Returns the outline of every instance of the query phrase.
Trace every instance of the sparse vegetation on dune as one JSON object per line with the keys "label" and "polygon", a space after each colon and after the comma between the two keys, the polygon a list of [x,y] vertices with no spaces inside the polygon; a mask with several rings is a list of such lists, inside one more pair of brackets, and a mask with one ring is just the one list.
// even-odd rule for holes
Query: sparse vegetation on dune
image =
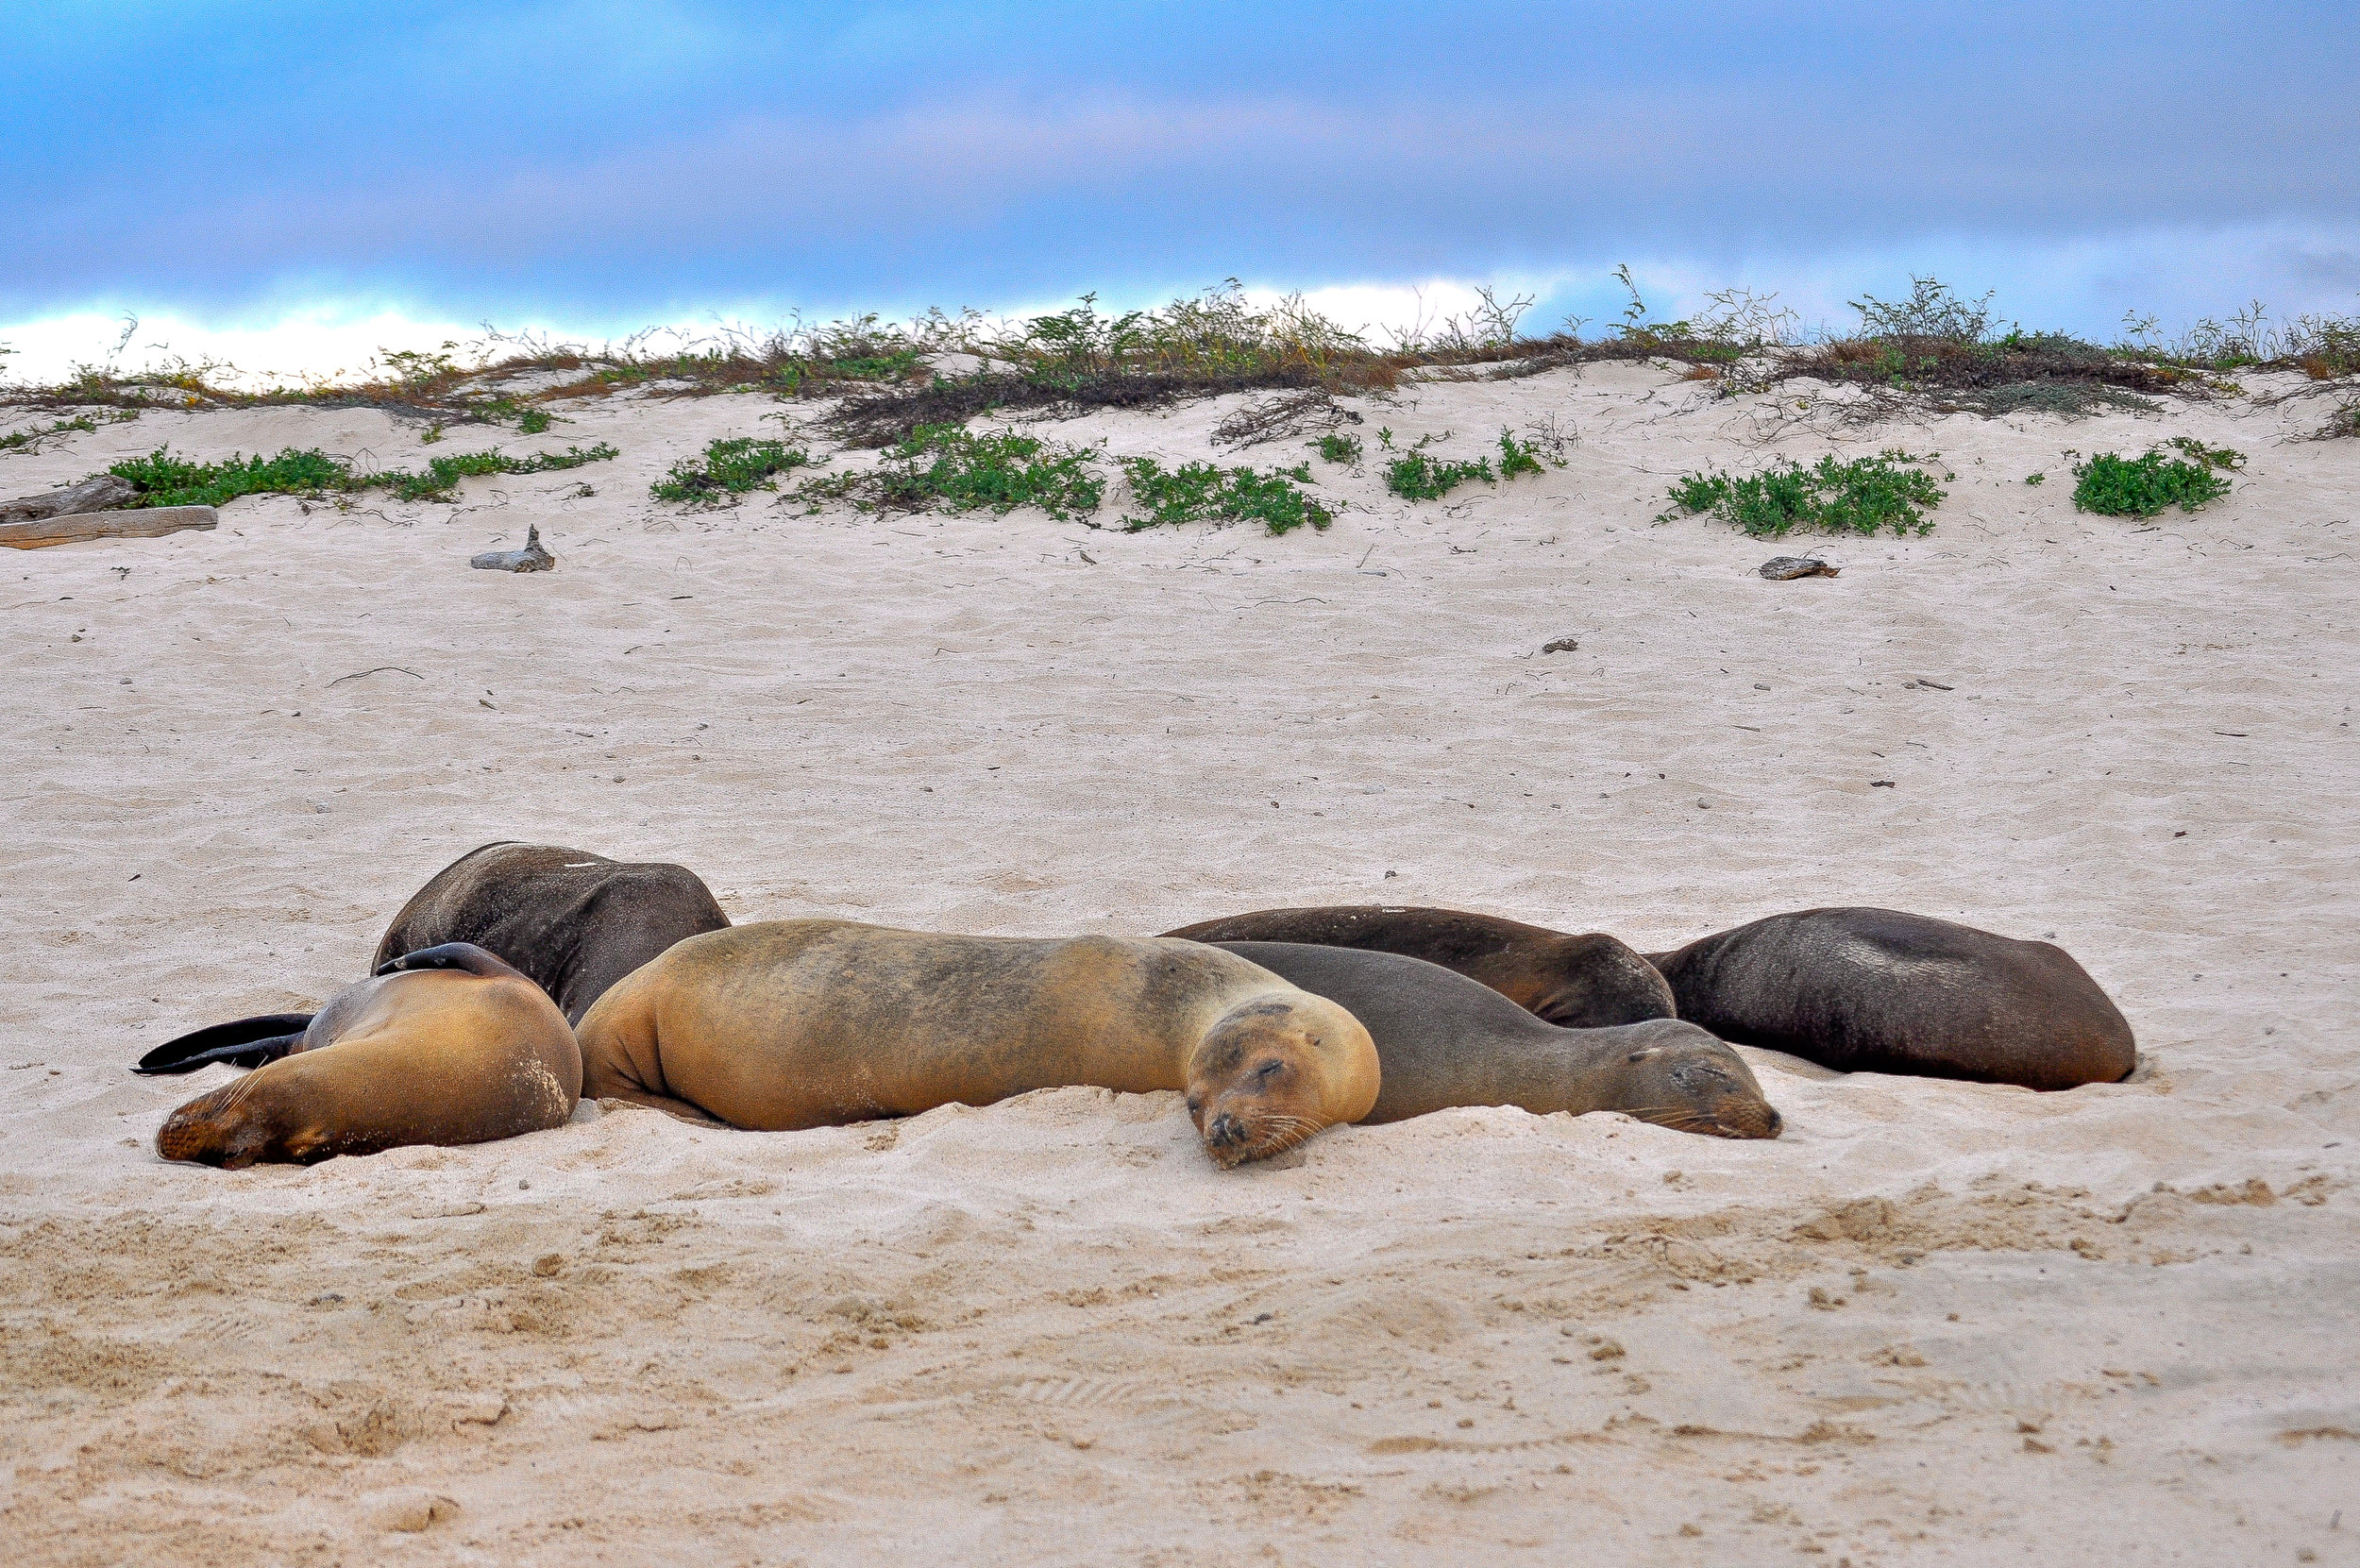
{"label": "sparse vegetation on dune", "polygon": [[[107,361],[49,386],[0,388],[0,406],[66,414],[0,438],[0,453],[25,449],[157,407],[366,406],[423,424],[426,444],[458,424],[497,424],[538,434],[589,397],[757,393],[782,399],[830,398],[818,423],[848,447],[885,449],[880,467],[801,484],[798,497],[890,508],[1042,505],[1056,515],[1087,515],[1104,491],[1091,456],[1008,431],[976,436],[966,428],[984,415],[1154,407],[1228,393],[1273,392],[1223,420],[1215,444],[1253,445],[1360,418],[1334,397],[1391,393],[1407,379],[1506,379],[1594,362],[1668,361],[1724,396],[1769,392],[1801,379],[1846,387],[1849,396],[1762,405],[1778,420],[1819,406],[1856,425],[1913,412],[2086,414],[2111,408],[2152,410],[2161,395],[2207,399],[2242,393],[2230,375],[2257,369],[2301,373],[2306,381],[2263,399],[2335,398],[2320,438],[2360,435],[2360,316],[2304,315],[2274,324],[2259,305],[2165,342],[2150,320],[2126,318],[2123,340],[2111,346],[2000,324],[1991,295],[1968,296],[1931,278],[1913,278],[1906,297],[1863,296],[1854,331],[1808,339],[1774,296],[1727,289],[1682,319],[1657,319],[1628,268],[1618,268],[1629,302],[1603,335],[1584,338],[1578,319],[1542,337],[1523,330],[1532,297],[1479,290],[1475,310],[1390,331],[1379,344],[1291,297],[1257,307],[1235,280],[1153,310],[1107,312],[1088,295],[1070,309],[1009,323],[936,311],[901,325],[872,315],[691,341],[648,334],[598,349],[492,334],[473,345],[380,352],[361,380],[248,391],[231,389],[228,366],[177,361],[134,375],[114,369],[134,322]],[[1889,519],[1863,476],[1849,469],[1695,479],[1721,487],[1701,506],[1778,532],[1826,517]],[[1468,482],[1496,483],[1562,461],[1563,438],[1539,430],[1532,442],[1503,433],[1498,459],[1445,460],[1423,450],[1391,451],[1382,475],[1395,496],[1433,500]],[[658,499],[708,502],[749,492],[815,460],[805,447],[748,440],[679,465],[652,488]],[[316,481],[323,490],[382,486],[409,499],[444,497],[471,473],[526,473],[594,460],[610,448],[574,448],[569,456],[435,458],[424,469]],[[284,453],[155,489],[174,496],[282,488]],[[1360,437],[1333,428],[1315,441],[1325,462],[1357,464]],[[1195,496],[1201,475],[1165,496]],[[1142,500],[1157,522],[1168,503]],[[1234,498],[1234,481],[1205,491]]]}
{"label": "sparse vegetation on dune", "polygon": [[2101,453],[2073,467],[2078,482],[2071,497],[2075,509],[2105,515],[2148,517],[2175,505],[2188,513],[2230,492],[2231,484],[2225,474],[2244,466],[2244,455],[2227,447],[2211,447],[2183,436],[2167,444],[2184,455],[2175,458],[2159,448],[2129,461],[2114,453]]}
{"label": "sparse vegetation on dune", "polygon": [[1103,501],[1105,481],[1097,470],[1098,455],[1094,449],[1061,446],[1009,430],[977,434],[956,424],[920,427],[891,447],[874,468],[806,481],[794,494],[814,507],[828,499],[842,499],[864,511],[919,512],[937,509],[956,513],[985,508],[1002,515],[1020,506],[1036,506],[1061,520],[1093,514]]}
{"label": "sparse vegetation on dune", "polygon": [[775,489],[777,476],[811,463],[809,451],[776,439],[719,438],[709,442],[701,456],[674,464],[665,478],[650,485],[650,493],[656,499],[713,504],[760,489]]}
{"label": "sparse vegetation on dune", "polygon": [[1795,531],[1873,535],[1885,529],[1898,536],[1929,533],[1934,523],[1927,515],[1946,495],[1920,466],[1940,454],[1920,457],[1891,448],[1876,457],[1840,462],[1830,454],[1809,467],[1793,461],[1746,477],[1709,472],[1683,476],[1670,490],[1677,513],[1710,514],[1755,537],[1782,537]]}
{"label": "sparse vegetation on dune", "polygon": [[490,452],[431,459],[423,473],[401,470],[360,473],[344,460],[316,449],[287,448],[273,457],[237,455],[223,464],[202,464],[173,456],[167,447],[110,465],[108,471],[130,481],[139,489],[131,508],[222,504],[244,496],[268,494],[320,496],[384,488],[405,501],[452,499],[460,481],[468,477],[530,474],[568,469],[618,456],[615,447],[600,445],[519,458]]}
{"label": "sparse vegetation on dune", "polygon": [[1224,468],[1209,463],[1190,463],[1168,471],[1155,458],[1123,458],[1121,464],[1137,503],[1146,514],[1122,519],[1125,531],[1194,521],[1259,521],[1274,536],[1306,524],[1322,531],[1333,523],[1334,512],[1300,488],[1312,481],[1307,464],[1261,473],[1243,465]]}

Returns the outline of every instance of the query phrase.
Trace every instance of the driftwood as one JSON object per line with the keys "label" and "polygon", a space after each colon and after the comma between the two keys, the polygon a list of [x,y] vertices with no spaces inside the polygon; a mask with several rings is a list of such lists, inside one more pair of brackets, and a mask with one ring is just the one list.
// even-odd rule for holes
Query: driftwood
{"label": "driftwood", "polygon": [[520,572],[544,571],[553,568],[557,559],[543,548],[538,538],[537,524],[530,525],[526,548],[516,550],[482,552],[472,557],[469,564],[474,568]]}
{"label": "driftwood", "polygon": [[0,524],[0,546],[26,549],[106,538],[149,538],[187,530],[214,530],[219,514],[211,506],[183,506],[143,509],[89,512]]}
{"label": "driftwood", "polygon": [[1816,558],[1780,556],[1764,563],[1758,570],[1762,578],[1775,581],[1788,581],[1815,576],[1834,577],[1839,575],[1841,569]]}
{"label": "driftwood", "polygon": [[0,524],[46,519],[64,515],[104,512],[121,507],[138,493],[131,481],[111,474],[102,474],[59,490],[0,503]]}

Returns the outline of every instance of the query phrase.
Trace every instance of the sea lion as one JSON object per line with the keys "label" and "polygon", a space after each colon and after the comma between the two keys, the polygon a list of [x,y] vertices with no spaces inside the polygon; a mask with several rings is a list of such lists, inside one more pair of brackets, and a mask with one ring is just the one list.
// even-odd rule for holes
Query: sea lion
{"label": "sea lion", "polygon": [[[400,908],[380,940],[370,965],[373,975],[397,956],[458,941],[489,951],[542,986],[573,1024],[613,983],[686,936],[729,927],[730,921],[701,880],[683,867],[666,863],[624,863],[569,848],[499,841],[471,851],[442,869]],[[134,1071],[151,1074],[192,1072],[215,1060],[248,1069],[288,1054],[312,1020],[309,1014],[275,1014],[213,1025],[176,1038],[143,1055]]]}
{"label": "sea lion", "polygon": [[1640,953],[1606,934],[1568,935],[1493,917],[1431,907],[1370,905],[1273,909],[1201,922],[1164,935],[1205,942],[1264,941],[1362,949],[1419,957],[1478,981],[1545,1020],[1568,1028],[1603,1027],[1677,1016],[1671,989]]}
{"label": "sea lion", "polygon": [[2012,938],[1926,917],[1880,908],[1836,906],[1778,915],[1698,939],[1675,952],[1647,955],[1670,984],[1681,1017],[1725,1038],[1789,1053],[1838,1071],[1868,1071],[2014,1084],[2046,1091],[2120,1080],[2136,1065],[2133,1034],[2120,1011],[2073,958],[2050,943]]}
{"label": "sea lion", "polygon": [[1329,1125],[1364,1117],[1379,1093],[1379,1058],[1367,1032],[1347,1011],[1230,953],[1191,942],[1110,938],[1023,939],[931,934],[808,918],[743,926],[689,938],[624,979],[593,1006],[578,1027],[586,1092],[758,1130],[792,1130],[921,1112],[947,1104],[984,1104],[1042,1087],[1090,1084],[1124,1092],[1181,1089],[1208,1155],[1224,1168],[1281,1152]]}
{"label": "sea lion", "polygon": [[174,1110],[157,1134],[160,1157],[236,1169],[262,1160],[302,1163],[413,1144],[459,1145],[560,1126],[572,1115],[581,1086],[581,1061],[571,1031],[548,996],[528,977],[479,947],[456,943],[397,957],[379,973],[331,997],[284,1055]]}
{"label": "sea lion", "polygon": [[1454,1106],[1515,1105],[1534,1113],[1615,1111],[1679,1130],[1729,1138],[1777,1138],[1783,1122],[1745,1062],[1728,1044],[1690,1023],[1665,1019],[1575,1031],[1550,1024],[1477,981],[1421,959],[1371,950],[1256,941],[1215,944],[1347,1009],[1369,1030],[1381,1063],[1381,1090],[1362,1123],[1387,1123]]}
{"label": "sea lion", "polygon": [[470,942],[497,954],[543,986],[571,1023],[577,1023],[606,988],[686,936],[727,928],[731,922],[705,884],[690,870],[669,863],[625,863],[569,848],[499,841],[474,850],[437,873],[394,918],[377,949],[373,967],[399,954],[447,942]]}

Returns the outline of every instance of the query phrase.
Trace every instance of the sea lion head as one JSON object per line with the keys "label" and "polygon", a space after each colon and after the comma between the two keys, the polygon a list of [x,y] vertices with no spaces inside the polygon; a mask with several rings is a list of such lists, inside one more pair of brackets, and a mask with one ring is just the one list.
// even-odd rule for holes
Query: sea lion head
{"label": "sea lion head", "polygon": [[1264,996],[1237,1006],[1214,1022],[1190,1058],[1187,1078],[1188,1107],[1210,1156],[1224,1169],[1284,1152],[1333,1123],[1356,1121],[1374,1106],[1380,1078],[1376,1050],[1365,1027],[1342,1007],[1324,999],[1298,991],[1290,996]]}
{"label": "sea lion head", "polygon": [[1614,1075],[1618,1092],[1607,1107],[1647,1121],[1682,1131],[1735,1138],[1775,1138],[1782,1129],[1782,1116],[1767,1103],[1750,1069],[1728,1045],[1698,1027],[1667,1020],[1644,1030],[1633,1030],[1627,1047],[1606,1064]]}
{"label": "sea lion head", "polygon": [[157,1133],[157,1153],[163,1159],[199,1163],[226,1169],[240,1169],[263,1160],[304,1160],[317,1138],[289,1124],[281,1096],[272,1093],[267,1066],[188,1102],[172,1112]]}
{"label": "sea lion head", "polygon": [[181,1105],[156,1129],[156,1152],[166,1159],[186,1159],[233,1172],[263,1159],[309,1165],[336,1153],[365,1153],[369,1150],[339,1150],[334,1136],[295,1107],[300,1093],[289,1093],[279,1065],[293,1065],[293,1058],[253,1070],[234,1084],[226,1084]]}

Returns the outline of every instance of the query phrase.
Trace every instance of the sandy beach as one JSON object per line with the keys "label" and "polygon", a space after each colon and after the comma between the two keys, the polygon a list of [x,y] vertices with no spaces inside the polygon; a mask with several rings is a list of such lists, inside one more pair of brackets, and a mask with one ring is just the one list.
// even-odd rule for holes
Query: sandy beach
{"label": "sandy beach", "polygon": [[[547,435],[462,426],[437,446],[372,409],[160,412],[0,459],[0,497],[46,491],[161,445],[201,459],[312,446],[381,468],[445,452],[612,442],[621,457],[570,472],[468,481],[459,505],[236,500],[215,531],[7,553],[0,1087],[0,1536],[18,1563],[1719,1563],[2360,1562],[2360,443],[2306,441],[2318,409],[2234,398],[2139,416],[1791,425],[1643,362],[1344,399],[1364,423],[1469,458],[1545,418],[1572,437],[1562,468],[1413,506],[1314,458],[1331,531],[1114,530],[1042,516],[808,514],[767,495],[710,514],[652,502],[649,482],[716,437],[816,426],[813,405],[643,393],[564,405]],[[2132,1080],[2063,1094],[1826,1071],[1747,1051],[1788,1130],[1775,1142],[1722,1142],[1630,1121],[1476,1108],[1327,1135],[1269,1165],[1217,1172],[1173,1096],[1072,1089],[819,1133],[721,1133],[620,1107],[510,1142],[231,1172],[159,1162],[152,1133],[170,1107],[232,1075],[135,1079],[140,1053],[201,1022],[311,1005],[360,976],[391,913],[442,865],[493,838],[689,865],[739,921],[817,913],[952,932],[1138,934],[1272,904],[1376,902],[1458,905],[1659,949],[1768,913],[1831,903],[1891,905],[2064,945],[2119,1003],[2141,1044]],[[1955,477],[1927,537],[1765,542],[1661,511],[1679,472],[1899,445]],[[2186,434],[2250,454],[2227,500],[2144,524],[2072,510],[2072,458]],[[1234,397],[1038,426],[1118,455],[1293,464],[1299,443],[1216,453]],[[469,571],[470,553],[522,545],[530,522],[560,563],[546,575]],[[1765,582],[1754,567],[1812,545],[1841,577]]]}

